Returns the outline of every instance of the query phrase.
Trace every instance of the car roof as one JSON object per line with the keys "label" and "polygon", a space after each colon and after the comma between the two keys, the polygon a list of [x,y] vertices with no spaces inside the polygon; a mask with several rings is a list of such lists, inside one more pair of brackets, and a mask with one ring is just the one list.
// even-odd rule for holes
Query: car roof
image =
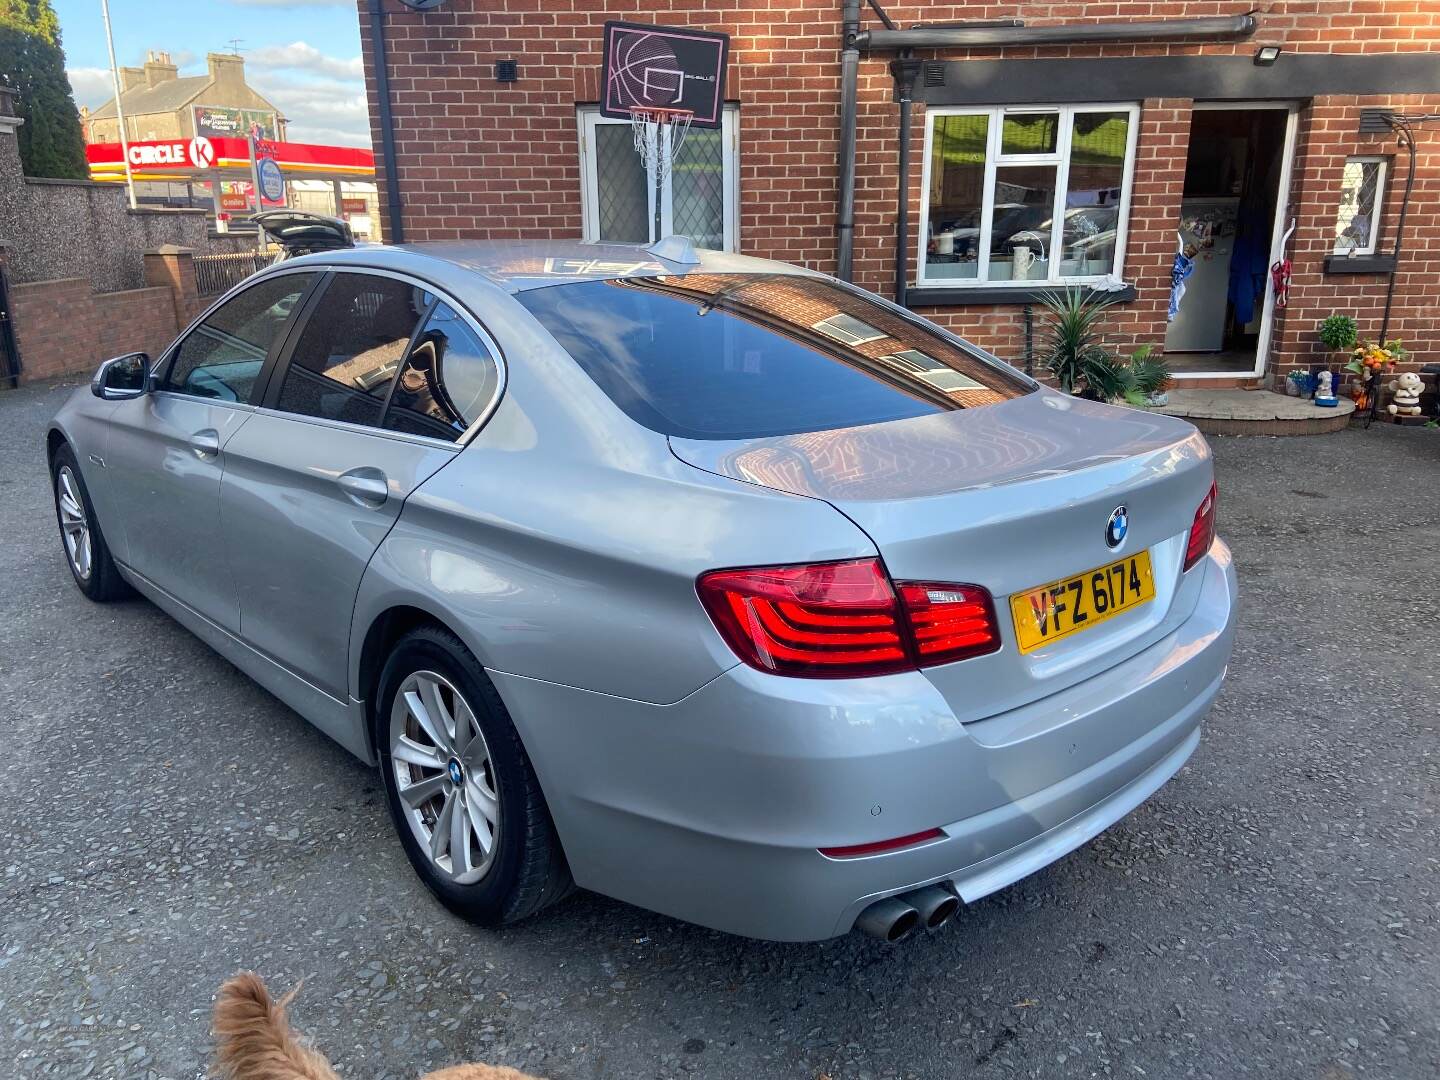
{"label": "car roof", "polygon": [[675,263],[659,257],[639,244],[584,243],[571,240],[497,241],[465,240],[332,250],[289,261],[283,265],[317,262],[333,265],[349,263],[371,267],[383,267],[393,259],[397,270],[417,257],[437,260],[476,274],[505,291],[517,293],[548,286],[591,280],[668,275],[731,273],[811,275],[815,272],[794,265],[705,249],[694,249],[698,263]]}

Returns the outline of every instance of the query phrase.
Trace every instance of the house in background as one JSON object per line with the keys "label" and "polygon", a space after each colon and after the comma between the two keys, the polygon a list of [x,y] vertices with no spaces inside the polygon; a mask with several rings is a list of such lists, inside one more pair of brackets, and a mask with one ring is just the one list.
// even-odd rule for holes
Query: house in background
{"label": "house in background", "polygon": [[[246,83],[243,56],[219,53],[207,54],[207,74],[181,77],[167,52],[151,51],[143,67],[120,67],[121,103],[125,118],[127,138],[132,141],[189,139],[201,134],[208,137],[246,137],[252,123],[258,123],[269,139],[285,140],[285,121],[276,107]],[[92,111],[80,110],[86,143],[119,142],[119,128],[114,98]]]}
{"label": "house in background", "polygon": [[[1267,385],[1292,368],[1335,362],[1315,340],[1316,323],[1336,310],[1355,316],[1365,337],[1387,325],[1423,361],[1440,359],[1440,134],[1417,118],[1440,112],[1440,13],[1412,1],[1277,0],[1261,9],[1204,0],[1058,5],[1035,3],[882,3],[892,27],[857,0],[654,0],[644,21],[722,31],[732,36],[724,122],[718,130],[692,131],[662,194],[663,227],[706,244],[839,272],[971,338],[1019,366],[1033,361],[1041,295],[1065,285],[1103,290],[1118,302],[1107,320],[1118,342],[1163,344],[1176,373],[1196,386]],[[637,19],[633,5],[549,0],[454,1],[423,12],[385,3],[391,133],[382,131],[375,53],[377,26],[360,10],[374,146],[393,133],[397,189],[392,195],[407,240],[541,236],[629,242],[651,239],[650,181],[625,124],[598,113],[601,31],[606,19]],[[853,222],[843,221],[842,50],[847,39],[859,45]],[[1171,318],[1175,256],[1188,249],[1193,266]],[[1293,260],[1288,290],[1277,291],[1271,265]],[[1402,254],[1393,258],[1406,206]],[[1397,141],[1409,129],[1414,151]],[[848,258],[839,236],[854,237]]]}

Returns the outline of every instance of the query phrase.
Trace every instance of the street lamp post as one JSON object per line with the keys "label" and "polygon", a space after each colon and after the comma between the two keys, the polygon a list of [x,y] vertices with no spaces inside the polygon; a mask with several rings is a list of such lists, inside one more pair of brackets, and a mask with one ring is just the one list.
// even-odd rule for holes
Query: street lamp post
{"label": "street lamp post", "polygon": [[101,0],[101,5],[107,43],[115,100],[116,114],[130,209],[137,209],[137,202],[128,150],[128,138],[121,99],[122,89],[115,54],[108,0]]}

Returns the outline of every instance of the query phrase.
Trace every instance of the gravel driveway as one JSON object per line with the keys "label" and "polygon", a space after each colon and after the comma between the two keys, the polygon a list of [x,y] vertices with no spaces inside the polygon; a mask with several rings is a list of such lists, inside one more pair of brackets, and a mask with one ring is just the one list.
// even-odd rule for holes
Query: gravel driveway
{"label": "gravel driveway", "polygon": [[1440,432],[1387,428],[1306,439],[1217,439],[1222,533],[1236,549],[1244,604],[1232,674],[1192,763],[1144,807],[1079,852],[964,912],[946,929],[890,949],[856,935],[818,945],[775,945],[727,937],[585,893],[530,923],[494,935],[470,929],[432,902],[403,860],[374,775],[142,600],[96,607],[74,590],[60,553],[43,462],[42,431],[73,382],[0,393],[0,1074],[11,1076],[199,1078],[207,1067],[209,1002],[223,977],[253,967],[280,990],[305,980],[294,1018],[351,1078],[405,1077],[465,1059],[511,1064],[550,1077],[1153,1077],[1431,1078],[1440,1075],[1440,836],[1436,832],[1440,631],[1433,600],[1440,577]]}

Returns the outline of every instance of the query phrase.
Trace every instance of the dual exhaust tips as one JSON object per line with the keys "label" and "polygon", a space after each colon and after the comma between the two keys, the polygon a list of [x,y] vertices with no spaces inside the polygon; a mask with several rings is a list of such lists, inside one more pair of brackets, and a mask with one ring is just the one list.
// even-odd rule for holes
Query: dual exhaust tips
{"label": "dual exhaust tips", "polygon": [[919,929],[935,930],[946,924],[959,909],[960,901],[956,894],[938,885],[931,885],[904,894],[879,900],[864,909],[856,921],[855,927],[872,937],[891,944],[901,942]]}

